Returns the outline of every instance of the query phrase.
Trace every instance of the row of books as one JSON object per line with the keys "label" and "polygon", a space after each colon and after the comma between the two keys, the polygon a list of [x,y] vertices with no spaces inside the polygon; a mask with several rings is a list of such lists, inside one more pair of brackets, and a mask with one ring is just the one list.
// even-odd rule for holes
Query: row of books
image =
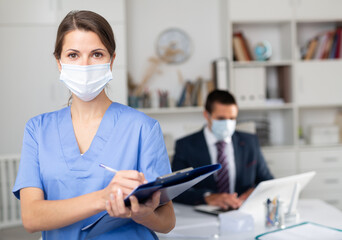
{"label": "row of books", "polygon": [[204,81],[200,78],[197,79],[197,80],[193,82],[189,81],[186,81],[184,85],[179,99],[177,103],[177,107],[202,106],[203,106],[206,97],[209,92],[213,90],[213,82],[211,81]]}
{"label": "row of books", "polygon": [[248,42],[244,36],[242,32],[235,32],[233,35],[233,51],[234,61],[251,61],[253,60],[253,56],[250,50]]}
{"label": "row of books", "polygon": [[337,59],[341,57],[341,40],[342,42],[341,36],[342,28],[338,27],[336,30],[332,31],[328,31],[320,34],[309,40],[307,44],[302,50],[302,59],[304,60],[321,59]]}

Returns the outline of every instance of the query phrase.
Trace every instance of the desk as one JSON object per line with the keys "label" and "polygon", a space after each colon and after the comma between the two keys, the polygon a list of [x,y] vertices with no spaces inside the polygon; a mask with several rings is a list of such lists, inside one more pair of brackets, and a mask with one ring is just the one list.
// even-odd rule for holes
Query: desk
{"label": "desk", "polygon": [[[176,218],[176,227],[168,234],[158,234],[158,237],[162,240],[170,240],[175,239],[179,240],[186,239],[217,239],[252,240],[259,234],[269,231],[274,229],[266,229],[263,222],[255,223],[254,231],[250,232],[235,234],[231,234],[219,236],[219,221],[217,216],[197,212],[190,206],[174,203]],[[342,212],[336,208],[320,200],[312,199],[303,199],[298,201],[298,211],[300,215],[300,219],[299,222],[309,221],[341,229],[342,225]],[[292,225],[290,224],[286,226]]]}

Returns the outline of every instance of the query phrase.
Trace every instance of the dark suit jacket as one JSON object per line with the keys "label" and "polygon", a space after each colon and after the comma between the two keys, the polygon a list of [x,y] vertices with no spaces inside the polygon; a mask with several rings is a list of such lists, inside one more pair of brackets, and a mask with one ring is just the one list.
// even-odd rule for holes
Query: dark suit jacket
{"label": "dark suit jacket", "polygon": [[[236,171],[236,176],[235,191],[240,195],[249,189],[255,186],[262,181],[272,179],[273,177],[268,168],[261,152],[258,141],[257,136],[250,134],[236,131],[232,137],[234,151]],[[203,130],[202,130],[191,135],[184,137],[176,142],[175,153],[172,164],[173,171],[175,171],[190,167],[196,168],[202,166],[212,164],[211,159]],[[217,189],[215,178],[211,175],[173,200],[177,202],[194,205],[205,203],[203,193],[209,192],[216,193]]]}

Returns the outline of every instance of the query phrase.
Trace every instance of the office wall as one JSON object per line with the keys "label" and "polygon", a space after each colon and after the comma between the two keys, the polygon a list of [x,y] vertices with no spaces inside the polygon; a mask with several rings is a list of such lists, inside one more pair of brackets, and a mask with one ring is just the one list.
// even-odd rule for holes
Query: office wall
{"label": "office wall", "polygon": [[[49,16],[39,16],[39,19],[33,18],[31,23],[26,15],[17,14],[14,24],[2,18],[0,28],[0,48],[2,55],[0,59],[0,82],[1,86],[0,103],[0,154],[20,153],[25,124],[29,118],[41,113],[55,110],[65,106],[69,93],[58,80],[59,74],[52,54],[58,22],[51,20]],[[155,54],[155,41],[161,32],[170,27],[178,27],[185,31],[191,38],[194,50],[192,55],[188,61],[179,65],[161,65],[162,73],[152,78],[149,84],[151,90],[157,89],[168,90],[172,98],[178,98],[182,87],[178,80],[177,71],[181,71],[185,79],[194,79],[200,76],[206,79],[210,78],[210,62],[215,58],[223,55],[221,46],[223,34],[220,30],[220,0],[126,0],[127,40],[126,44],[128,55],[128,70],[135,81],[140,82],[148,65],[147,59]],[[41,7],[32,5],[35,9]],[[0,4],[6,4],[5,0]]]}
{"label": "office wall", "polygon": [[[184,79],[194,80],[200,76],[206,79],[210,79],[210,63],[213,59],[224,55],[222,48],[223,44],[222,41],[224,32],[220,31],[221,27],[220,0],[127,0],[127,13],[128,71],[136,83],[141,81],[149,65],[148,58],[152,56],[156,56],[155,45],[157,39],[160,33],[169,28],[179,28],[183,30],[190,36],[193,46],[193,53],[187,61],[181,64],[175,65],[162,64],[160,68],[161,73],[153,76],[148,83],[150,90],[155,94],[157,89],[165,90],[169,91],[170,95],[174,100],[178,99],[181,93],[182,86],[178,79],[177,71],[181,71]],[[153,101],[155,105],[157,101]]]}

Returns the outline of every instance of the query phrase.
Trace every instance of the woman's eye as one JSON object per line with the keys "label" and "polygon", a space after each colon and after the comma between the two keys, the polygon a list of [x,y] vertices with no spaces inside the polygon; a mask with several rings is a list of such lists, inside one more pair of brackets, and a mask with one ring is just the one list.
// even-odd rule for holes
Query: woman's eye
{"label": "woman's eye", "polygon": [[97,53],[95,53],[92,55],[96,58],[99,58],[103,56],[103,54],[101,53],[95,52]]}
{"label": "woman's eye", "polygon": [[72,53],[68,55],[69,58],[74,59],[78,56],[77,55],[76,53]]}

